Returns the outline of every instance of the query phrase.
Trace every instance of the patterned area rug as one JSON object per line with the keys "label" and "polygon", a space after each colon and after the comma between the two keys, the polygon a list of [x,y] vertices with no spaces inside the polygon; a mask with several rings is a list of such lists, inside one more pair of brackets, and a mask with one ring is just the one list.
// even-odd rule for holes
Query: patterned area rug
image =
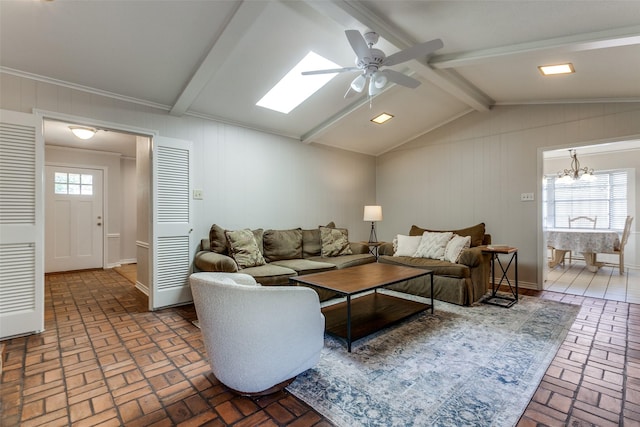
{"label": "patterned area rug", "polygon": [[508,309],[484,304],[464,307],[436,301],[434,315],[422,313],[396,326],[355,342],[349,354],[344,341],[327,336],[320,362],[316,367],[300,375],[287,389],[339,426],[509,426],[517,423],[576,317],[581,307],[532,297],[521,297],[520,302]]}

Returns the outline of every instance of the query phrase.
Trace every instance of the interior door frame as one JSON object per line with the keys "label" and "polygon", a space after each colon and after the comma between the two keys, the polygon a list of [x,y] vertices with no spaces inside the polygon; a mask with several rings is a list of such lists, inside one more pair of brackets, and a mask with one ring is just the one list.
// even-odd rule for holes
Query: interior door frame
{"label": "interior door frame", "polygon": [[548,269],[545,268],[547,256],[547,251],[546,242],[544,238],[543,219],[543,199],[542,194],[543,190],[544,164],[544,152],[565,149],[569,149],[589,146],[620,142],[631,140],[636,140],[640,138],[640,134],[621,136],[617,137],[586,141],[573,142],[541,147],[537,148],[537,178],[538,186],[537,209],[537,235],[538,257],[539,261],[537,266],[538,290],[546,290],[545,286]]}
{"label": "interior door frame", "polygon": [[[151,141],[159,135],[158,131],[146,128],[142,128],[115,122],[111,122],[80,116],[39,109],[33,109],[33,113],[37,118],[38,124],[42,130],[41,146],[44,154],[45,145],[43,132],[45,120],[54,120],[74,123],[81,125],[120,132],[125,132],[149,138]],[[36,171],[42,178],[42,183],[44,180],[45,168],[43,159],[40,169]],[[152,216],[149,220],[152,236],[154,226]],[[152,278],[152,265],[150,262],[149,266],[148,277]],[[152,245],[150,241],[149,253],[152,258],[154,255]],[[103,186],[107,185],[106,176],[103,176]],[[149,203],[152,203],[154,195],[151,193]],[[106,238],[102,238],[104,246],[108,243]],[[105,248],[102,255],[107,256],[107,252]],[[105,225],[103,232],[106,236],[107,233]],[[103,199],[106,192],[103,191]],[[141,288],[137,286],[135,287],[140,290]],[[150,181],[152,176],[148,176]],[[43,221],[45,214],[43,211]],[[44,227],[42,231],[44,237]],[[43,261],[43,271],[44,269],[44,259]],[[151,287],[154,284],[150,283]]]}
{"label": "interior door frame", "polygon": [[[108,218],[108,168],[104,166],[85,165],[81,168],[76,164],[63,163],[59,162],[46,162],[46,153],[45,156],[44,172],[46,172],[46,166],[71,168],[78,169],[87,169],[100,170],[102,173],[102,221],[103,225],[102,230],[102,268],[108,265],[107,252],[108,241],[107,240],[107,229],[106,225]],[[45,228],[46,226],[46,205],[45,207]],[[44,184],[46,186],[46,175],[45,173]],[[46,187],[44,192],[46,198]],[[45,229],[45,237],[46,235],[46,227]]]}

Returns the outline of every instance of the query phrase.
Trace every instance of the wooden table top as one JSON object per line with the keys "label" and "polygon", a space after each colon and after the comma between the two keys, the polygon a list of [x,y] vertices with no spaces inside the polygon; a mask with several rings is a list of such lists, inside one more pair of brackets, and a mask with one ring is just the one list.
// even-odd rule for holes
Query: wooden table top
{"label": "wooden table top", "polygon": [[345,295],[351,295],[396,283],[405,280],[430,274],[432,274],[431,270],[387,264],[376,263],[367,264],[335,270],[293,277],[289,280],[338,292]]}

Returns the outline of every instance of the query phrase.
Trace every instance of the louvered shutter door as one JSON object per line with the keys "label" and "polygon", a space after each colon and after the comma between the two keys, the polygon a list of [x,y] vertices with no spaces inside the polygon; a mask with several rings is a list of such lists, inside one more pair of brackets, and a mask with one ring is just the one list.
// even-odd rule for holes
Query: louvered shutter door
{"label": "louvered shutter door", "polygon": [[37,144],[37,119],[33,115],[2,110],[0,114],[0,338],[42,331],[44,327],[44,283],[42,250],[43,242],[43,213],[41,209],[41,181],[43,162],[43,148]]}
{"label": "louvered shutter door", "polygon": [[153,153],[154,211],[153,279],[150,304],[152,310],[168,306],[189,303],[192,299],[188,280],[192,256],[190,247],[191,221],[190,189],[191,163],[191,143],[187,141],[156,137],[154,141]]}

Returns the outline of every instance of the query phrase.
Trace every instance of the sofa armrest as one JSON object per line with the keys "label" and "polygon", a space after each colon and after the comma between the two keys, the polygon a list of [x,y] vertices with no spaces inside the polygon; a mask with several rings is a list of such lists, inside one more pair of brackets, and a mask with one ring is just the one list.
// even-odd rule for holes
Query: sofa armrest
{"label": "sofa armrest", "polygon": [[238,267],[234,259],[228,256],[209,251],[198,251],[195,256],[195,266],[199,271],[222,272],[226,272],[233,273],[238,271]]}
{"label": "sofa armrest", "polygon": [[351,250],[353,254],[365,254],[369,253],[369,246],[366,244],[358,242],[349,242]]}
{"label": "sofa armrest", "polygon": [[378,253],[380,256],[384,255],[393,256],[394,253],[393,244],[392,242],[385,242],[378,247]]}
{"label": "sofa armrest", "polygon": [[478,247],[474,247],[472,248],[464,249],[460,255],[457,263],[462,264],[472,268],[479,266],[483,262],[483,257],[482,248]]}

